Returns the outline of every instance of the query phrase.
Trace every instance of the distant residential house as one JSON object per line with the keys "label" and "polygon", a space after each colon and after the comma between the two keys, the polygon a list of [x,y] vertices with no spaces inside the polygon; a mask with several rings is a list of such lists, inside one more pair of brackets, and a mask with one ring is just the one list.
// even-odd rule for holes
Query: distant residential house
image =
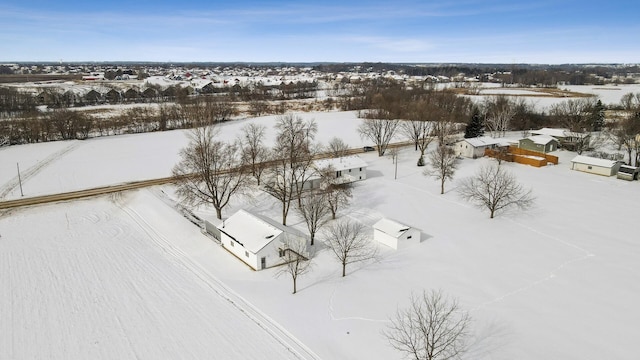
{"label": "distant residential house", "polygon": [[535,151],[542,153],[547,153],[552,152],[558,149],[559,145],[559,141],[555,138],[551,136],[547,135],[535,135],[519,140],[518,147],[528,150]]}
{"label": "distant residential house", "polygon": [[104,73],[100,73],[97,72],[93,73],[92,73],[89,75],[82,76],[82,80],[86,81],[90,81],[105,80]]}
{"label": "distant residential house", "polygon": [[607,176],[611,176],[616,175],[621,165],[621,162],[614,160],[603,159],[590,157],[581,155],[578,155],[571,160],[571,169],[599,175]]}
{"label": "distant residential house", "polygon": [[124,98],[129,101],[134,100],[140,97],[141,95],[139,91],[135,89],[131,88],[129,89],[127,89],[124,93]]}
{"label": "distant residential house", "polygon": [[487,136],[480,136],[482,137],[470,138],[466,138],[458,141],[454,144],[453,149],[456,155],[456,156],[460,156],[474,159],[479,157],[483,157],[486,149],[494,149],[502,145],[502,140],[497,139]]}
{"label": "distant residential house", "polygon": [[122,95],[120,91],[114,89],[110,89],[105,95],[105,101],[111,104],[118,103],[122,100]]}
{"label": "distant residential house", "polygon": [[[217,226],[220,233],[220,240],[223,247],[249,266],[255,270],[260,270],[285,263],[285,252],[290,251],[286,245],[287,243],[296,242],[306,245],[307,237],[293,228],[282,225],[272,219],[244,210],[240,210]],[[307,257],[307,253],[299,255]]]}
{"label": "distant residential house", "polygon": [[373,225],[374,233],[374,240],[397,250],[397,249],[408,245],[420,243],[420,236],[421,234],[419,230],[386,218],[381,219]]}
{"label": "distant residential house", "polygon": [[320,172],[326,172],[326,170],[332,171],[328,175],[333,180],[335,179],[337,183],[349,183],[366,179],[368,175],[366,171],[368,164],[357,155],[349,156],[323,159],[314,161],[313,166]]}
{"label": "distant residential house", "polygon": [[532,130],[531,133],[533,135],[545,135],[550,136],[558,140],[559,146],[565,148],[569,150],[574,150],[577,143],[582,143],[581,148],[587,148],[590,141],[590,134],[586,133],[573,132],[568,129],[560,128],[543,128],[538,130]]}
{"label": "distant residential house", "polygon": [[156,89],[152,88],[147,88],[142,92],[142,96],[147,99],[153,99],[157,97],[158,97],[158,92]]}
{"label": "distant residential house", "polygon": [[93,89],[90,89],[83,97],[85,102],[91,104],[96,104],[102,101],[102,95],[97,91]]}

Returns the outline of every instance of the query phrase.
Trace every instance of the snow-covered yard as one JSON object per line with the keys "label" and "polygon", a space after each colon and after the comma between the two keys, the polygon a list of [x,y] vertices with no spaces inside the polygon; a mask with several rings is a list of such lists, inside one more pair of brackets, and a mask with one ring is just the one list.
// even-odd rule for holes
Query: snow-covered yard
{"label": "snow-covered yard", "polygon": [[[400,152],[396,180],[393,160],[370,153],[360,155],[369,163],[367,180],[356,183],[351,205],[339,214],[371,225],[384,216],[422,230],[422,243],[396,251],[381,246],[378,260],[347,267],[347,277],[340,277],[340,267],[320,241],[313,271],[299,280],[297,295],[291,295],[291,279],[275,276],[276,268],[254,272],[203,234],[170,206],[171,186],[125,192],[120,195],[6,211],[0,217],[0,358],[259,358],[280,359],[294,356],[286,347],[325,359],[401,359],[380,333],[398,306],[405,306],[411,293],[436,288],[460,299],[461,305],[471,312],[479,342],[472,347],[469,359],[636,359],[637,324],[640,320],[640,239],[633,231],[640,194],[640,184],[568,170],[574,153],[559,151],[560,165],[541,168],[502,162],[537,198],[535,207],[527,212],[508,212],[490,220],[488,214],[459,199],[454,183],[446,184],[447,192],[439,196],[439,182],[423,176],[415,165],[418,155],[408,147]],[[121,181],[168,175],[178,150],[187,143],[183,132],[172,132],[87,140],[39,170],[25,183],[26,192],[46,193]],[[319,122],[321,142],[336,134],[355,147],[363,145],[354,131],[358,121],[353,115],[327,113],[325,130],[319,114],[309,114]],[[32,164],[74,144],[67,142],[37,154],[34,146],[0,149],[0,164],[13,171],[17,157],[32,159]],[[228,216],[241,207],[279,220],[280,206],[263,193],[250,198],[239,198],[222,214]],[[462,160],[456,178],[470,175],[493,159]],[[72,175],[72,157],[92,167],[87,175]],[[132,153],[126,158],[128,143],[139,143],[141,154]],[[304,231],[304,225],[292,214],[288,223]],[[156,143],[160,156],[142,151]],[[101,161],[124,165],[102,170]],[[0,186],[12,180],[2,169]],[[214,211],[199,209],[199,215],[213,216]],[[95,142],[101,151],[84,148]],[[138,160],[138,173],[128,174]],[[113,178],[102,179],[110,170]]]}

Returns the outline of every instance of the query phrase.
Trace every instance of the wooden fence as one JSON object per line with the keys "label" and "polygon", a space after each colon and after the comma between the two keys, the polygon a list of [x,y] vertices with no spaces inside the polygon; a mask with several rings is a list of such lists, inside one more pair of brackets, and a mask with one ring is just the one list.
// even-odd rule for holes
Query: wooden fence
{"label": "wooden fence", "polygon": [[550,163],[558,165],[558,157],[534,151],[524,149],[512,146],[508,148],[486,149],[484,155],[510,162],[514,162],[538,167],[542,167]]}

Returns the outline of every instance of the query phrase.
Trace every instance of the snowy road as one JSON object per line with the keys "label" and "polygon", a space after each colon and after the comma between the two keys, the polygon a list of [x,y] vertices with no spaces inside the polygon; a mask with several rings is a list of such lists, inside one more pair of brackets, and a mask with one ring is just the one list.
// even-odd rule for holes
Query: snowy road
{"label": "snowy road", "polygon": [[[125,193],[90,200],[44,206],[23,211],[15,209],[0,216],[0,305],[0,359],[46,358],[55,359],[180,359],[210,358],[231,359],[315,359],[315,355],[280,326],[228,289],[189,258],[187,254],[169,242],[167,237],[197,236],[198,230],[177,214],[169,232],[158,232],[149,208]],[[173,211],[169,208],[159,210],[152,211]]]}

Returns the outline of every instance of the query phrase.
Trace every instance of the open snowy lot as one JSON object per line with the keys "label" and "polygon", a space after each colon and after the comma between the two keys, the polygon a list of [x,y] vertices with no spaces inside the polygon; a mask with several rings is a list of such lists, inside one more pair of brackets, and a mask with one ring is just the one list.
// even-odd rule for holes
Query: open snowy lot
{"label": "open snowy lot", "polygon": [[[0,218],[0,358],[230,358],[289,358],[358,359],[401,359],[380,334],[398,306],[405,306],[411,293],[436,288],[458,298],[473,318],[477,338],[468,359],[634,359],[640,310],[640,241],[633,231],[640,184],[568,170],[574,153],[559,151],[560,165],[541,168],[503,163],[537,197],[535,207],[527,212],[507,212],[491,220],[486,213],[459,199],[451,182],[442,196],[437,181],[424,177],[415,165],[417,154],[409,147],[400,152],[396,180],[391,159],[368,153],[361,156],[369,163],[368,179],[356,184],[352,204],[338,215],[370,224],[386,216],[422,230],[422,243],[397,251],[381,247],[378,260],[347,266],[347,277],[341,278],[339,265],[320,241],[313,271],[299,280],[299,294],[291,295],[291,279],[275,277],[277,268],[254,272],[212,241],[171,207],[172,187],[153,188],[106,197],[5,211]],[[186,144],[184,133],[172,132],[88,140],[44,165],[25,184],[25,190],[44,193],[62,188],[74,177],[68,156],[74,155],[79,163],[94,164],[90,173],[76,177],[75,187],[91,187],[117,179],[125,182],[169,173],[178,150]],[[4,154],[31,159],[31,167],[74,144],[65,141],[38,154],[31,146],[0,149],[0,164],[14,172],[15,162]],[[319,122],[319,139],[339,136],[358,147],[363,143],[354,132],[358,119],[341,113],[332,118],[333,131],[324,129],[319,114],[309,114]],[[239,198],[222,213],[226,216],[243,207],[279,220],[280,206],[264,193],[250,198]],[[456,178],[469,176],[491,159],[462,160]],[[140,142],[140,153],[126,157],[125,144]],[[43,187],[57,175],[63,177],[58,188]],[[79,149],[97,142],[107,153]],[[124,164],[102,172],[100,161]],[[304,225],[292,214],[288,223],[304,231]],[[164,149],[167,160],[143,149]],[[137,163],[140,176],[126,173]],[[199,215],[212,216],[213,210],[199,209]],[[12,178],[0,172],[4,185]],[[162,135],[164,142],[153,147]],[[101,155],[99,162],[89,157]]]}

